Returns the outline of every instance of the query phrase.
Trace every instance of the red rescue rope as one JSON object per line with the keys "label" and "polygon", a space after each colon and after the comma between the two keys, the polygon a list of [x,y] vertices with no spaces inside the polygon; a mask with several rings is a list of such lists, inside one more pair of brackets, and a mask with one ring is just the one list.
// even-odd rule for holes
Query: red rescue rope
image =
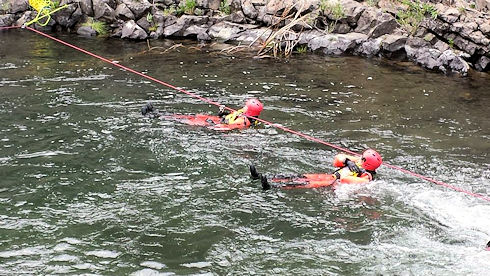
{"label": "red rescue rope", "polygon": [[[30,27],[25,27],[25,28],[48,38],[79,51],[96,58],[111,64],[122,69],[133,73],[142,77],[153,81],[191,96],[213,105],[222,106],[218,103],[200,96],[196,94],[174,86],[167,83],[124,66],[105,58],[92,53],[88,51],[63,41],[41,32]],[[490,197],[480,194],[471,192],[458,187],[453,186],[441,181],[436,180],[410,171],[397,166],[392,165],[385,163],[382,164],[386,166],[414,176],[433,183],[439,185],[443,186],[456,191],[464,193],[471,196],[485,200],[490,202]],[[265,120],[256,117],[248,116],[258,121],[263,123],[304,138],[339,150],[354,155],[359,156],[360,154],[311,136]],[[236,110],[226,107],[227,110],[236,111]]]}
{"label": "red rescue rope", "polygon": [[1,28],[0,26],[0,30],[4,30],[11,29],[19,28],[19,26],[2,26]]}

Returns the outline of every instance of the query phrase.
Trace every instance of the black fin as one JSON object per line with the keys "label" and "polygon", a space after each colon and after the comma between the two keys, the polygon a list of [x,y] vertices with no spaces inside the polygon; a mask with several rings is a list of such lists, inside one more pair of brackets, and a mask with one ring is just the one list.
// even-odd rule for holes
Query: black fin
{"label": "black fin", "polygon": [[257,172],[256,167],[252,164],[249,165],[249,166],[252,179],[254,179],[255,180],[260,178],[260,174]]}
{"label": "black fin", "polygon": [[271,189],[271,185],[269,184],[266,176],[261,174],[260,173],[260,177],[263,190],[267,190]]}

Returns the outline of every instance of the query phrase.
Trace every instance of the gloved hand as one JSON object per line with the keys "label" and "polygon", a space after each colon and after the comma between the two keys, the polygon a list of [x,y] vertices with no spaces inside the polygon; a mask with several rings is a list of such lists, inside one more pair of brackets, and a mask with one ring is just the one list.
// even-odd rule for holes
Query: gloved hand
{"label": "gloved hand", "polygon": [[229,114],[231,113],[227,110],[225,110],[226,107],[224,105],[220,105],[219,108],[218,116],[221,117],[223,117]]}
{"label": "gloved hand", "polygon": [[154,108],[153,107],[152,103],[150,102],[148,102],[141,110],[142,115],[146,115],[148,113],[152,112]]}
{"label": "gloved hand", "polygon": [[352,172],[354,172],[358,174],[362,172],[361,171],[359,167],[355,164],[356,163],[348,159],[346,159],[345,164],[349,169]]}

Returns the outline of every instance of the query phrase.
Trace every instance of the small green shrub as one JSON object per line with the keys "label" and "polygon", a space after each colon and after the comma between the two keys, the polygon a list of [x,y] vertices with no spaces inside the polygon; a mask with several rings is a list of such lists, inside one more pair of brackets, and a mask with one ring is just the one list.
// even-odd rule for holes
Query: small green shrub
{"label": "small green shrub", "polygon": [[345,17],[344,6],[343,8],[342,4],[338,1],[331,2],[330,0],[321,0],[319,5],[320,7],[320,11],[325,15],[330,15],[330,18],[334,18],[334,22],[329,23],[328,26],[327,32],[332,32],[336,25],[338,21],[339,20]]}
{"label": "small green shrub", "polygon": [[367,0],[367,4],[372,7],[378,7],[378,4],[379,0]]}
{"label": "small green shrub", "polygon": [[437,18],[438,14],[436,8],[432,5],[427,3],[423,3],[418,0],[413,1],[411,0],[402,0],[401,4],[404,4],[407,8],[397,13],[396,18],[397,22],[413,35],[416,32],[420,24],[424,18],[428,15],[433,19]]}
{"label": "small green shrub", "polygon": [[227,15],[231,14],[231,9],[230,5],[228,5],[226,0],[222,0],[220,4],[219,10],[223,13]]}
{"label": "small green shrub", "polygon": [[193,14],[196,7],[197,7],[197,3],[196,0],[186,0],[185,2],[181,2],[181,4],[178,8],[177,10],[177,14],[181,15],[184,14]]}
{"label": "small green shrub", "polygon": [[176,10],[175,6],[170,6],[170,7],[163,10],[163,15],[166,16],[173,15],[177,14],[177,10]]}
{"label": "small green shrub", "polygon": [[10,11],[10,3],[7,1],[3,2],[0,5],[0,14],[5,14],[9,9]]}
{"label": "small green shrub", "polygon": [[84,26],[88,26],[95,30],[99,35],[106,35],[108,32],[108,28],[104,22],[94,20],[91,18],[86,22],[81,25]]}
{"label": "small green shrub", "polygon": [[448,42],[450,48],[454,48],[454,41],[451,37],[450,39],[449,37]]}
{"label": "small green shrub", "polygon": [[321,0],[320,3],[320,10],[325,14],[327,14],[332,15],[333,19],[338,20],[346,16],[345,15],[344,9],[342,5],[339,1],[335,1],[332,3],[331,1],[327,0]]}
{"label": "small green shrub", "polygon": [[50,8],[53,9],[60,7],[60,1],[57,1],[55,0],[50,3]]}
{"label": "small green shrub", "polygon": [[149,29],[150,33],[152,31],[156,31],[157,29],[157,27],[155,23],[153,15],[150,13],[148,13],[146,18],[148,22],[150,25]]}
{"label": "small green shrub", "polygon": [[305,54],[307,52],[308,48],[308,46],[306,45],[301,45],[296,47],[296,52],[300,54]]}

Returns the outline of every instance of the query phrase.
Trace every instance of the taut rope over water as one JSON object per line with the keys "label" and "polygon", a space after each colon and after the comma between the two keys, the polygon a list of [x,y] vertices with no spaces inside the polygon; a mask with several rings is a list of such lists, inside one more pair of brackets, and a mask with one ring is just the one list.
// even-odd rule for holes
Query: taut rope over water
{"label": "taut rope over water", "polygon": [[[48,38],[64,45],[108,63],[112,65],[140,76],[178,91],[216,106],[222,106],[221,104],[180,88],[167,83],[122,65],[78,47],[44,33],[28,26],[25,26],[24,28]],[[394,165],[383,163],[384,166],[391,168],[427,181],[475,197],[490,202],[490,197],[480,194],[471,192],[455,186],[431,178],[402,168]],[[262,119],[251,116],[248,116],[258,121],[271,126],[296,135],[311,141],[319,143],[344,152],[354,155],[359,156],[360,154],[339,146],[335,145],[314,137],[288,128]],[[18,27],[0,27],[0,30],[14,28],[20,28]],[[237,110],[235,110],[228,107],[224,108],[233,112]]]}

